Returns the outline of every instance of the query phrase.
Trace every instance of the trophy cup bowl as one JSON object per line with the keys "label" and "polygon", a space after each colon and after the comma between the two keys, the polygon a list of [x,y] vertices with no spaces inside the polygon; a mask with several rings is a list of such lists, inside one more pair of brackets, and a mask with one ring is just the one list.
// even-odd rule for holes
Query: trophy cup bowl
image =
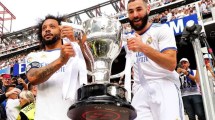
{"label": "trophy cup bowl", "polygon": [[86,35],[85,41],[82,41],[84,50],[83,53],[90,67],[88,68],[92,76],[92,82],[78,89],[77,94],[77,99],[76,103],[72,105],[69,109],[67,114],[70,119],[74,120],[133,120],[136,116],[136,112],[134,108],[130,104],[127,100],[127,93],[126,89],[118,85],[110,83],[111,69],[113,60],[117,57],[121,50],[122,44],[122,32],[121,34],[122,28],[121,23],[116,19],[108,17],[94,17],[87,20],[83,23],[83,28]]}

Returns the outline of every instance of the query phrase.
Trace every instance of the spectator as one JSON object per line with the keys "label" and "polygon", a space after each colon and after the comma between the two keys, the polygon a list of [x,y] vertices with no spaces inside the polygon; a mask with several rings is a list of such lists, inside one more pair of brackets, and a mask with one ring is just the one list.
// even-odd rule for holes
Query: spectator
{"label": "spectator", "polygon": [[177,71],[180,75],[181,89],[183,102],[184,104],[184,108],[189,118],[189,120],[196,120],[195,114],[196,115],[198,116],[198,120],[206,120],[204,110],[202,97],[200,92],[200,88],[199,84],[196,80],[196,78],[195,71],[189,68],[190,64],[187,58],[183,58],[179,61],[180,65],[177,69]]}
{"label": "spectator", "polygon": [[0,103],[1,103],[5,100],[11,95],[13,94],[17,94],[17,96],[20,92],[20,90],[16,88],[13,89],[5,93],[1,94],[0,95]]}
{"label": "spectator", "polygon": [[21,92],[19,96],[20,103],[20,107],[21,109],[19,114],[17,120],[34,120],[35,112],[35,99],[33,93],[29,92],[31,91],[25,90]]}
{"label": "spectator", "polygon": [[11,75],[9,74],[2,74],[2,93],[5,93],[6,89],[6,86],[11,85],[12,81],[11,79]]}
{"label": "spectator", "polygon": [[28,90],[32,92],[35,98],[36,98],[37,92],[37,85],[33,85],[30,83],[28,83]]}
{"label": "spectator", "polygon": [[208,13],[207,4],[205,1],[206,0],[202,0],[200,4],[200,11],[202,14],[203,15]]}
{"label": "spectator", "polygon": [[[18,107],[20,103],[19,104],[18,94],[16,93],[12,93],[14,94],[9,95],[7,100],[6,103],[5,111],[6,109],[7,120],[16,120],[16,118],[17,118],[19,114],[19,110]],[[7,86],[6,92],[9,92],[15,88],[15,85],[9,85],[11,86]]]}
{"label": "spectator", "polygon": [[24,90],[28,90],[28,87],[26,82],[20,77],[18,77],[17,82],[18,83],[16,87],[20,89],[21,90],[23,90],[24,87]]}
{"label": "spectator", "polygon": [[207,73],[209,80],[210,86],[213,93],[215,93],[215,81],[214,66],[214,60],[213,60],[211,55],[209,54],[204,54],[203,56],[207,71]]}

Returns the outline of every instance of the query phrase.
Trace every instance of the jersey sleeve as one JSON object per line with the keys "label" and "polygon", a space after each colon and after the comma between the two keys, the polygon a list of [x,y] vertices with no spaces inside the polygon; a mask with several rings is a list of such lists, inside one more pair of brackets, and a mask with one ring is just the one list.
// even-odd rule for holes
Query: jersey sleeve
{"label": "jersey sleeve", "polygon": [[171,29],[170,28],[167,24],[162,24],[162,25],[159,29],[161,30],[158,30],[158,40],[160,52],[162,52],[169,49],[177,50],[176,42],[174,34],[174,31]]}
{"label": "jersey sleeve", "polygon": [[26,72],[27,72],[32,68],[40,68],[41,66],[40,61],[39,63],[39,58],[36,56],[38,56],[35,52],[31,52],[33,53],[28,54],[25,59],[26,63]]}

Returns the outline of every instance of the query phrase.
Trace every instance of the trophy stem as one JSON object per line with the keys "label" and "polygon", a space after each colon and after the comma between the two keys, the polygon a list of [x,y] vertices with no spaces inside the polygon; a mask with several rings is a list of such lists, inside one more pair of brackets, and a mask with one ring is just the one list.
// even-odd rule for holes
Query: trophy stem
{"label": "trophy stem", "polygon": [[93,78],[93,82],[98,83],[110,83],[111,67],[112,61],[110,60],[96,60],[94,64],[95,65],[94,68],[93,72],[94,74]]}

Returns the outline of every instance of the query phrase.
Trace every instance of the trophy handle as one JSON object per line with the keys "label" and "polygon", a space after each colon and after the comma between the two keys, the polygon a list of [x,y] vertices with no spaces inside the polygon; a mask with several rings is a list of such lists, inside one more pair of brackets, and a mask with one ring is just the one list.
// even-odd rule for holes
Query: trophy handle
{"label": "trophy handle", "polygon": [[65,22],[61,22],[61,25],[65,25],[70,26],[77,30],[80,30],[84,31],[84,29],[82,25],[80,25],[72,23]]}
{"label": "trophy handle", "polygon": [[[123,77],[123,76],[125,73],[125,71],[123,71],[117,74],[115,74],[110,76],[110,79],[113,79]],[[91,76],[95,75],[92,73],[94,72],[88,71],[90,70],[87,70],[87,74]]]}
{"label": "trophy handle", "polygon": [[87,74],[91,76],[95,75],[92,73],[94,72],[92,72],[88,70],[87,69]]}

